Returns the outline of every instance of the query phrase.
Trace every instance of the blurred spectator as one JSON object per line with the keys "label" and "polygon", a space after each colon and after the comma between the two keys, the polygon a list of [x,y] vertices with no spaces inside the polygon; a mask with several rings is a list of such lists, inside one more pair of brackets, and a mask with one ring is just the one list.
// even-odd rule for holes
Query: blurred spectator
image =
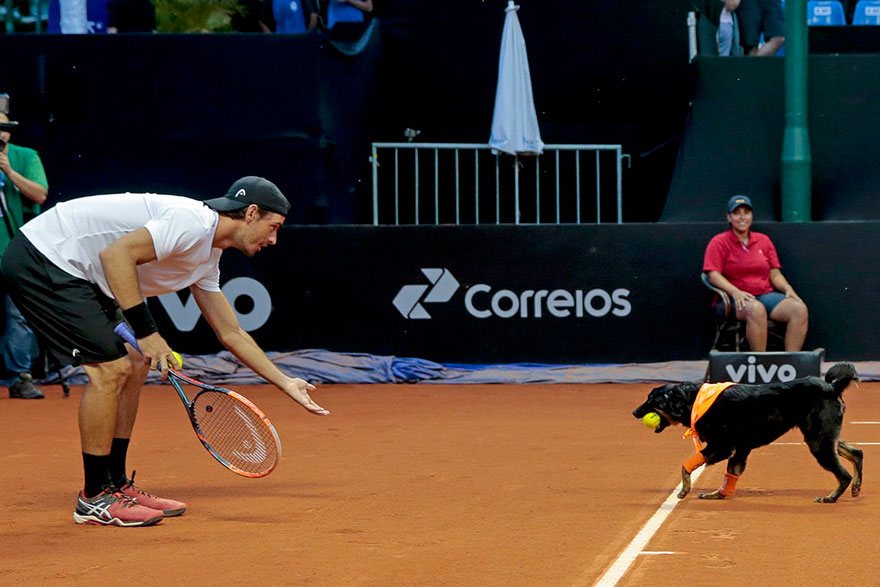
{"label": "blurred spectator", "polygon": [[133,33],[154,32],[156,28],[156,14],[155,7],[151,0],[110,0],[107,4],[107,33]]}
{"label": "blurred spectator", "polygon": [[692,5],[694,9],[700,16],[697,24],[699,53],[703,55],[719,55],[724,56],[741,55],[742,51],[739,45],[739,29],[736,11],[740,4],[740,0],[692,0]]}
{"label": "blurred spectator", "polygon": [[365,20],[365,14],[373,11],[373,0],[327,0],[327,28],[331,28],[338,22],[361,22]]}
{"label": "blurred spectator", "polygon": [[[741,0],[737,13],[740,26],[740,40],[743,50],[747,55],[758,56],[772,56],[779,50],[784,43],[784,14],[782,0]],[[759,44],[763,33],[764,43]]]}
{"label": "blurred spectator", "polygon": [[[11,133],[6,129],[0,128],[0,217],[0,256],[27,217],[38,213],[40,204],[46,201],[48,190],[48,183],[39,155],[35,150],[10,143]],[[6,327],[2,342],[2,351],[7,371],[17,374],[17,378],[9,388],[10,398],[39,399],[45,396],[34,384],[30,372],[35,345],[35,337],[22,315],[5,293],[2,297],[5,303]],[[9,123],[5,99],[0,112],[0,123]]]}
{"label": "blurred spectator", "polygon": [[[738,21],[735,12],[735,8],[731,9],[726,7],[722,10],[719,22],[718,37],[718,52],[720,56],[728,56],[741,55],[742,51],[740,43],[739,28]],[[734,5],[738,8],[739,0],[728,0],[726,4]]]}
{"label": "blurred spectator", "polygon": [[266,0],[263,7],[263,15],[260,22],[263,32],[271,32],[285,34],[292,34],[303,33],[316,27],[318,23],[318,10],[313,0]]}

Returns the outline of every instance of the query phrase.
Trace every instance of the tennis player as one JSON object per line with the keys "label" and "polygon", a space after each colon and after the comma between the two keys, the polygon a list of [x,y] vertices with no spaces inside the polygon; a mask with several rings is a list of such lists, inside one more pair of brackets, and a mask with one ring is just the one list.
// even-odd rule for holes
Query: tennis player
{"label": "tennis player", "polygon": [[[224,196],[203,202],[180,196],[136,193],[91,196],[60,203],[24,225],[3,256],[0,268],[4,285],[48,351],[65,364],[82,364],[89,379],[78,410],[85,483],[78,497],[74,518],[77,523],[125,526],[146,526],[185,512],[185,503],[152,495],[140,489],[126,473],[126,456],[138,407],[140,390],[150,369],[159,367],[166,376],[168,365],[177,366],[170,347],[157,330],[144,298],[188,288],[221,343],[245,364],[314,414],[325,415],[330,413],[310,399],[311,383],[284,375],[239,325],[234,311],[219,287],[219,260],[224,249],[234,247],[249,256],[276,242],[277,234],[291,205],[272,181],[250,175],[235,182]],[[141,353],[122,343],[113,329],[123,318],[134,331]]]}

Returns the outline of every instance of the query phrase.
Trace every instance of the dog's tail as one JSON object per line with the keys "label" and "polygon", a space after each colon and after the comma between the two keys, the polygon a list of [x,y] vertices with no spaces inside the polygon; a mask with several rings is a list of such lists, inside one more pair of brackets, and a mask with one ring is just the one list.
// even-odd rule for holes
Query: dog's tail
{"label": "dog's tail", "polygon": [[851,382],[859,382],[860,378],[852,362],[842,362],[836,364],[829,369],[825,376],[825,381],[831,385],[837,395],[841,394]]}

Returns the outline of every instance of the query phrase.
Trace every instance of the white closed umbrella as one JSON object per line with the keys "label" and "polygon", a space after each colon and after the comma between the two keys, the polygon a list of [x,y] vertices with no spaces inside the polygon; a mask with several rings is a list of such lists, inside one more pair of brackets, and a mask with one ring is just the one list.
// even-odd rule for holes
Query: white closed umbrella
{"label": "white closed umbrella", "polygon": [[[533,96],[530,71],[525,41],[517,15],[519,8],[513,0],[509,0],[507,5],[499,59],[499,68],[495,104],[489,145],[496,153],[500,151],[516,156],[523,154],[537,155],[542,153],[544,144],[541,139]],[[515,176],[515,221],[519,224],[519,166],[517,160]]]}
{"label": "white closed umbrella", "polygon": [[89,26],[86,0],[60,0],[60,29],[63,34],[85,34],[89,33]]}

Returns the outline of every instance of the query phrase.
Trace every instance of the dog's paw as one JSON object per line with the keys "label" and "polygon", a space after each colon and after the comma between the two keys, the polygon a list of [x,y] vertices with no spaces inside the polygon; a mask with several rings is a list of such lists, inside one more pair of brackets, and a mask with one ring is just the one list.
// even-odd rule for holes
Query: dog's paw
{"label": "dog's paw", "polygon": [[683,465],[681,471],[681,489],[677,495],[678,499],[683,499],[690,491],[692,486],[691,481],[691,475]]}
{"label": "dog's paw", "polygon": [[815,498],[815,502],[820,503],[836,503],[838,497],[829,495],[830,496],[822,496]]}
{"label": "dog's paw", "polygon": [[717,490],[710,493],[703,493],[699,495],[699,499],[714,500],[721,500],[726,498]]}
{"label": "dog's paw", "polygon": [[861,488],[861,484],[853,484],[851,490],[853,498],[859,496]]}

